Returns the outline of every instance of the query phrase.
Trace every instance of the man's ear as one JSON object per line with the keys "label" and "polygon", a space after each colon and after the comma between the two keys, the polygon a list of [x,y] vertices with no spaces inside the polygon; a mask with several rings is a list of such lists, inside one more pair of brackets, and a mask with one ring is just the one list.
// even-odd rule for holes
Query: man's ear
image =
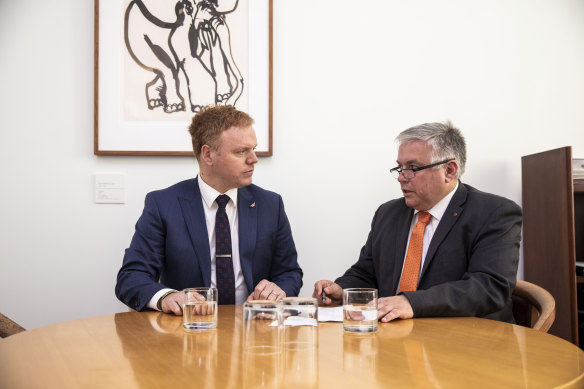
{"label": "man's ear", "polygon": [[200,160],[203,164],[210,166],[213,165],[213,156],[214,150],[209,145],[205,144],[201,147],[201,151]]}
{"label": "man's ear", "polygon": [[456,160],[448,161],[445,165],[445,174],[446,182],[449,182],[455,179],[459,168],[458,164]]}

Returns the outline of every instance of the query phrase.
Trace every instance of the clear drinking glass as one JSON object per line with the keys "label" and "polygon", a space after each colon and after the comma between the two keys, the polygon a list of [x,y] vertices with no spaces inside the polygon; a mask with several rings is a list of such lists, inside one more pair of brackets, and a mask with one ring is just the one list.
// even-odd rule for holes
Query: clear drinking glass
{"label": "clear drinking glass", "polygon": [[312,348],[318,346],[318,303],[316,298],[292,297],[282,298],[281,302],[284,334],[283,337],[283,344],[286,349],[295,349]]}
{"label": "clear drinking glass", "polygon": [[281,349],[282,311],[278,302],[267,300],[254,300],[243,303],[244,348],[244,351],[248,353],[268,355],[279,353]]}
{"label": "clear drinking glass", "polygon": [[378,324],[377,315],[377,297],[378,293],[377,289],[367,288],[348,288],[343,290],[343,329],[348,332],[359,333],[367,333],[377,331]]}
{"label": "clear drinking glass", "polygon": [[218,294],[216,288],[206,287],[200,287],[198,288],[187,288],[182,291],[183,297],[183,329],[188,332],[193,332],[216,328],[217,326],[217,300]]}
{"label": "clear drinking glass", "polygon": [[283,320],[283,347],[282,358],[283,362],[282,379],[291,388],[313,389],[318,387],[318,302],[316,298],[288,297],[281,300]]}

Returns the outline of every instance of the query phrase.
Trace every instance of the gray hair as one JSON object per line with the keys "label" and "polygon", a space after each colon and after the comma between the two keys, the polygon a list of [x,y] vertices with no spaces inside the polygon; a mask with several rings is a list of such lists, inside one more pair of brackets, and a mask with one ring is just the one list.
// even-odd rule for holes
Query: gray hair
{"label": "gray hair", "polygon": [[459,167],[457,174],[457,180],[464,173],[466,160],[466,145],[464,137],[459,129],[453,126],[449,120],[444,123],[427,123],[409,128],[403,131],[396,137],[396,141],[399,145],[414,141],[423,141],[432,147],[431,155],[432,159],[431,164],[446,159],[455,159]]}

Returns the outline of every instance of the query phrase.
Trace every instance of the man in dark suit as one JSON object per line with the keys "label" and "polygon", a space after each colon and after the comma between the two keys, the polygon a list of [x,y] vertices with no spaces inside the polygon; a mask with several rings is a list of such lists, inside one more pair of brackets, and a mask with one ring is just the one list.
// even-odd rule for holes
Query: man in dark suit
{"label": "man in dark suit", "polygon": [[[510,200],[480,191],[459,181],[466,163],[466,147],[463,135],[448,122],[423,124],[404,131],[395,138],[399,144],[397,167],[391,170],[401,185],[403,198],[393,200],[381,205],[375,213],[368,238],[357,262],[335,281],[323,280],[315,282],[314,297],[320,298],[324,290],[324,304],[341,303],[342,288],[366,287],[379,289],[378,318],[385,322],[398,318],[403,319],[428,316],[477,316],[513,323],[511,296],[516,282],[522,219],[520,207]],[[419,225],[419,248],[414,237]],[[410,260],[415,254],[419,250],[417,262]]]}
{"label": "man in dark suit", "polygon": [[[217,106],[204,109],[194,116],[189,129],[192,139],[193,149],[199,165],[199,177],[174,184],[169,188],[149,193],[146,197],[144,210],[136,225],[135,234],[125,254],[115,290],[117,297],[128,306],[137,310],[156,309],[169,313],[182,314],[182,299],[179,290],[190,287],[220,287],[227,280],[228,284],[224,292],[219,288],[219,303],[234,303],[241,304],[247,299],[263,299],[278,300],[284,297],[297,295],[302,285],[302,271],[297,262],[297,254],[282,199],[278,194],[270,192],[252,184],[254,167],[258,160],[254,150],[258,143],[252,126],[253,118],[231,106]],[[224,253],[216,244],[217,238],[224,232],[214,225],[225,216],[229,227],[227,244],[230,250]]]}

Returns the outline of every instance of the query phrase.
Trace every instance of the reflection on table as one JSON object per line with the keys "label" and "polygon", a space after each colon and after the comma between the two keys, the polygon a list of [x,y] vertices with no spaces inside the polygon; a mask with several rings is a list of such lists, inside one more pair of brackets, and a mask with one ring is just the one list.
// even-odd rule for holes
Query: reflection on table
{"label": "reflection on table", "polygon": [[298,342],[289,347],[282,345],[279,352],[267,354],[245,352],[241,306],[220,306],[219,311],[219,324],[217,329],[199,333],[184,333],[181,318],[156,312],[128,312],[71,321],[26,331],[0,341],[0,388],[95,388],[112,387],[135,388],[181,388],[186,387],[209,388],[284,388],[409,387],[513,388],[517,387],[548,388],[565,384],[569,387],[584,387],[584,353],[574,345],[554,336],[514,325],[477,318],[426,318],[380,323],[377,333],[358,335],[343,333],[342,323],[318,323],[318,347],[304,347]]}

